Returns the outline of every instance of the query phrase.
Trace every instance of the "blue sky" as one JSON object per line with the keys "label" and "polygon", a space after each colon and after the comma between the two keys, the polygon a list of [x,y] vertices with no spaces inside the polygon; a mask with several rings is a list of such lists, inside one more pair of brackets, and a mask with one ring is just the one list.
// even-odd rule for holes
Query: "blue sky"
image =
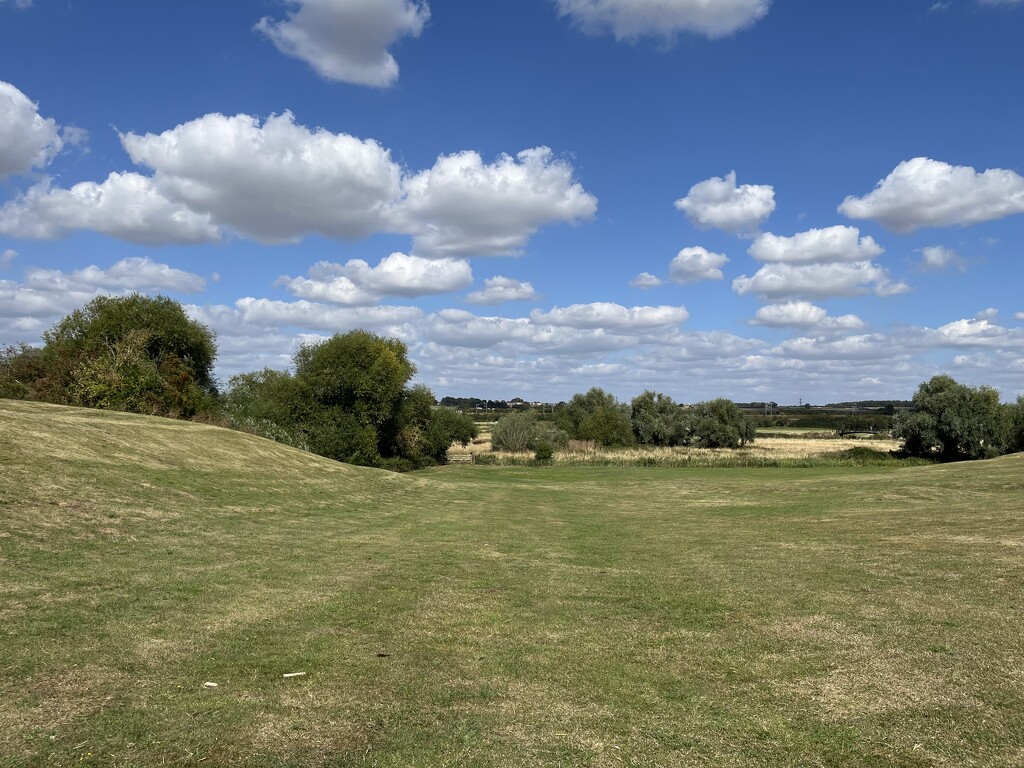
{"label": "blue sky", "polygon": [[1024,1],[600,0],[254,0],[248,3],[0,1],[0,343],[35,342],[54,321],[99,293],[145,292],[171,294],[218,333],[220,377],[265,367],[286,368],[298,344],[358,326],[404,339],[424,383],[443,395],[559,400],[596,385],[627,399],[649,387],[686,402],[714,397],[785,402],[909,397],[919,382],[939,372],[998,387],[1006,400],[1024,393],[1024,274],[1020,245],[1024,231]]}

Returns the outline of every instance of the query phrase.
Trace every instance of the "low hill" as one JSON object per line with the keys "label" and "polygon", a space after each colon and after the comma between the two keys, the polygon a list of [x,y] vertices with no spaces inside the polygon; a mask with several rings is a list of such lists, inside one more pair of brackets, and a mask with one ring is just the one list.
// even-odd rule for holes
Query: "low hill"
{"label": "low hill", "polygon": [[420,765],[499,766],[1012,765],[1024,762],[1024,618],[1024,457],[907,469],[747,470],[450,467],[405,476],[343,465],[240,433],[171,420],[0,400],[0,765]]}

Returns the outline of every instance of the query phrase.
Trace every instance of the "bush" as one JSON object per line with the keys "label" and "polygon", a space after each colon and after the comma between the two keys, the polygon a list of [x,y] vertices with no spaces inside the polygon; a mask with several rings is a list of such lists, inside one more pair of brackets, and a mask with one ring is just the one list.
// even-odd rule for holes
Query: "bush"
{"label": "bush", "polygon": [[492,449],[511,452],[524,452],[530,450],[536,443],[538,426],[536,418],[531,412],[512,412],[502,416],[493,427],[491,438]]}
{"label": "bush", "polygon": [[1007,452],[1020,452],[1024,451],[1024,396],[1017,398],[1016,403],[1006,406],[1007,439],[1006,448]]}
{"label": "bush", "polygon": [[19,399],[36,399],[36,383],[46,375],[46,367],[42,349],[22,344],[15,346],[8,346],[0,351],[0,398]]}
{"label": "bush", "polygon": [[228,390],[222,399],[222,409],[233,427],[288,445],[308,450],[309,446],[300,428],[299,407],[301,398],[296,380],[286,372],[269,369],[237,375],[229,379]]}
{"label": "bush", "polygon": [[535,451],[535,459],[539,462],[550,462],[554,455],[554,447],[551,443],[542,440],[537,443]]}
{"label": "bush", "polygon": [[625,446],[634,444],[634,437],[630,416],[629,407],[619,403],[614,396],[598,388],[593,388],[585,394],[575,394],[572,399],[556,416],[557,425],[567,433],[571,440],[592,440],[604,446]]}
{"label": "bush", "polygon": [[721,398],[698,404],[691,413],[693,438],[702,448],[738,448],[754,441],[756,437],[756,427],[752,419],[748,417],[730,400]]}

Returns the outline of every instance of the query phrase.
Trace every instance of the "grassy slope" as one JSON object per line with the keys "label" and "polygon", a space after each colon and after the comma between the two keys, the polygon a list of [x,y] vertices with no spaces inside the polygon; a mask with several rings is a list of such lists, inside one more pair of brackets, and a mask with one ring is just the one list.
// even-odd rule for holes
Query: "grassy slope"
{"label": "grassy slope", "polygon": [[1007,766],[1024,762],[1024,458],[903,470],[678,470],[615,468],[537,469],[453,467],[407,477],[348,467],[233,432],[159,419],[0,401],[0,765],[418,765]]}

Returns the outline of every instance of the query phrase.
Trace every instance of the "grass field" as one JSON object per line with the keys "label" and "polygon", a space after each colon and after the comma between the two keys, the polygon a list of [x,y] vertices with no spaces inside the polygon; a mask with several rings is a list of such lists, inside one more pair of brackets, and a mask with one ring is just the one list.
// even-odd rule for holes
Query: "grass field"
{"label": "grass field", "polygon": [[1024,455],[977,463],[908,468],[732,469],[448,467],[407,476],[353,468],[228,430],[152,418],[0,401],[0,765],[505,766],[1012,766],[1024,762]]}

